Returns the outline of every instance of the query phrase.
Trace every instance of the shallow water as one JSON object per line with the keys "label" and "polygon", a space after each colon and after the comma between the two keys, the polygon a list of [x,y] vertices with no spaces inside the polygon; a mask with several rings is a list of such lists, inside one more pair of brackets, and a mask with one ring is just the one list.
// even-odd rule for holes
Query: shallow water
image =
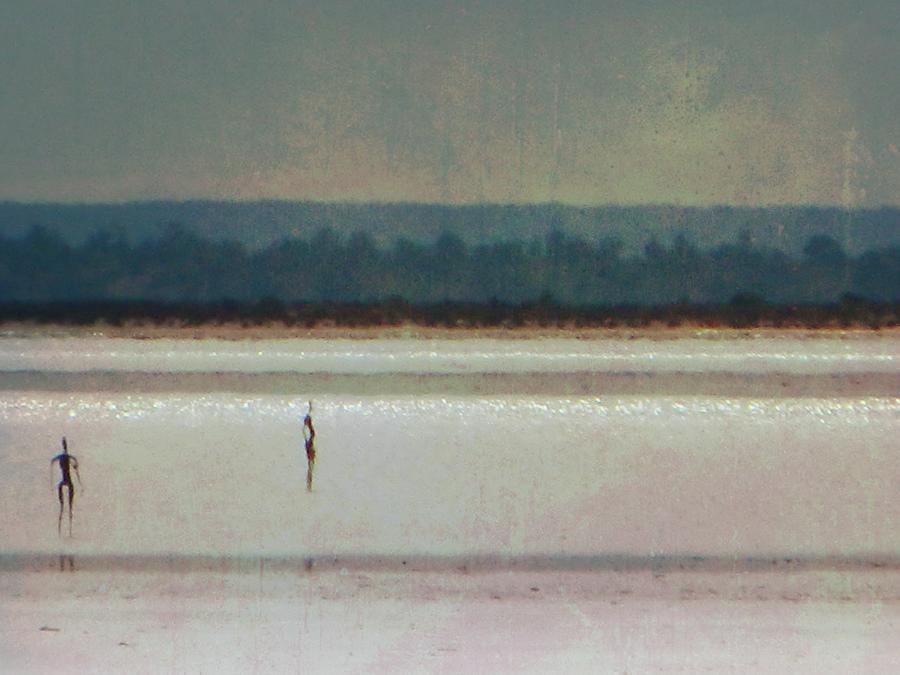
{"label": "shallow water", "polygon": [[75,538],[65,543],[86,552],[202,552],[222,554],[384,553],[633,554],[767,555],[772,553],[849,555],[900,553],[900,503],[896,489],[896,440],[900,427],[900,402],[896,399],[728,399],[696,397],[558,399],[317,397],[318,458],[313,493],[306,493],[300,421],[307,396],[286,396],[42,394],[22,392],[4,396],[0,408],[0,513],[0,534],[5,550],[54,550],[61,544],[56,535],[56,501],[46,466],[64,433],[79,461],[87,492],[76,498]]}
{"label": "shallow water", "polygon": [[763,337],[747,339],[597,340],[555,339],[511,340],[485,339],[446,340],[176,340],[172,339],[144,340],[100,338],[0,338],[0,371],[39,371],[78,372],[85,371],[294,373],[368,374],[382,373],[654,372],[717,372],[815,374],[882,372],[900,374],[900,341],[891,338],[817,339],[786,337]]}
{"label": "shallow water", "polygon": [[[129,342],[68,339],[57,354],[51,340],[0,342],[3,367],[12,367],[11,353],[24,351],[52,379],[59,369],[113,368],[114,388],[19,388],[0,392],[0,537],[3,552],[74,552],[119,554],[314,555],[337,553],[360,555],[712,555],[716,556],[821,555],[900,555],[900,497],[896,489],[900,398],[888,395],[897,364],[894,341],[814,341],[803,354],[757,341],[685,342],[602,345],[565,341],[501,343],[493,353],[485,343],[330,342],[268,343],[201,343]],[[432,373],[460,361],[465,367],[523,374],[545,348],[550,356],[540,363],[595,368],[601,376],[614,350],[629,354],[630,364],[698,363],[714,372],[726,364],[739,370],[748,354],[768,353],[756,366],[786,370],[764,396],[734,380],[739,395],[710,395],[703,378],[670,373],[636,395],[586,389],[580,396],[541,390],[506,391],[485,393],[476,386],[441,394],[447,381]],[[297,385],[236,391],[216,386],[218,367],[249,371],[299,363],[308,372],[331,364],[337,373],[384,369],[389,361],[402,368],[425,368],[405,375],[421,384],[407,391],[391,390],[389,374],[363,373],[343,390],[326,387],[331,375],[286,381]],[[79,460],[86,490],[77,496],[73,539],[56,536],[57,502],[48,466],[64,434]],[[140,386],[167,357],[174,370],[191,367],[203,372],[200,390],[142,391]],[[308,399],[315,399],[318,457],[313,492],[306,492],[301,423]],[[815,395],[782,396],[814,360],[848,369],[817,380]],[[859,379],[855,367],[881,368],[879,395],[858,386],[854,395],[828,396],[828,388]],[[562,371],[553,376],[562,381],[586,376]],[[671,362],[657,359],[659,349],[668,349]]]}

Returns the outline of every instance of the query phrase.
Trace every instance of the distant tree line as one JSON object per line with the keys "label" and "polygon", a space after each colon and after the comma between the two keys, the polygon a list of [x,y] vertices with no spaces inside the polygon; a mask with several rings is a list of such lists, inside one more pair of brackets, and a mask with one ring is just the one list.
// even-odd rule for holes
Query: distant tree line
{"label": "distant tree line", "polygon": [[798,257],[755,242],[745,233],[734,242],[705,249],[682,234],[667,244],[651,238],[639,253],[625,255],[621,241],[611,237],[592,242],[555,230],[542,239],[467,245],[460,237],[447,231],[428,244],[401,238],[381,247],[365,232],[342,236],[324,227],[308,238],[288,237],[256,251],[236,242],[207,240],[173,224],[157,238],[133,244],[107,231],[98,231],[81,244],[71,244],[47,229],[35,226],[22,238],[0,237],[0,303],[26,303],[109,301],[140,301],[162,303],[232,303],[246,308],[264,300],[275,303],[354,304],[464,305],[586,307],[745,305],[824,305],[845,302],[889,304],[900,302],[900,247],[894,246],[850,256],[832,236],[813,235]]}
{"label": "distant tree line", "polygon": [[751,232],[754,239],[799,256],[811,232],[832,236],[851,254],[900,243],[900,207],[856,208],[802,204],[759,207],[721,205],[698,207],[659,204],[578,206],[555,203],[495,204],[362,203],[194,200],[67,204],[0,202],[0,236],[23,237],[35,223],[61,235],[68,243],[79,244],[100,228],[120,234],[133,244],[159,237],[167,223],[179,223],[188,231],[206,239],[237,241],[256,251],[292,234],[308,237],[319,228],[330,227],[343,235],[358,231],[370,234],[383,247],[402,236],[417,242],[432,242],[443,232],[455,233],[470,245],[507,240],[544,239],[552,230],[578,235],[595,243],[602,236],[612,236],[622,241],[624,254],[635,255],[653,237],[669,243],[680,232],[710,248],[736,239],[741,231]]}

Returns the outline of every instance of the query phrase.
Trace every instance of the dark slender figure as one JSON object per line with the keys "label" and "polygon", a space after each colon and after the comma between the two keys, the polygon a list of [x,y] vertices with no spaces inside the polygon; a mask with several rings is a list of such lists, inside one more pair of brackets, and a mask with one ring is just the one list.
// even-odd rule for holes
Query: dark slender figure
{"label": "dark slender figure", "polygon": [[51,487],[52,485],[52,472],[54,463],[59,462],[62,477],[57,487],[58,496],[60,507],[58,522],[58,532],[61,536],[61,525],[64,508],[63,486],[68,487],[69,505],[69,534],[71,537],[72,531],[72,525],[74,494],[74,486],[72,482],[70,470],[74,470],[80,486],[83,491],[83,487],[78,469],[78,462],[76,457],[68,453],[67,443],[64,436],[62,439],[62,453],[54,457],[50,462],[51,474]]}
{"label": "dark slender figure", "polygon": [[312,488],[313,474],[315,462],[315,450],[314,443],[316,434],[311,417],[312,409],[312,400],[309,403],[309,409],[303,421],[303,430],[305,442],[305,446],[308,463],[307,482],[307,490],[311,491]]}

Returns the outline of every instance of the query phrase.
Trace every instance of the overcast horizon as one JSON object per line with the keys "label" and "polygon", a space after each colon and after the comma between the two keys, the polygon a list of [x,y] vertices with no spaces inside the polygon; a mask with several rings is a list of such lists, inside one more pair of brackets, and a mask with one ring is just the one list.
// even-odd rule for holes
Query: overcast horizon
{"label": "overcast horizon", "polygon": [[103,200],[69,199],[24,199],[0,197],[0,204],[31,206],[93,207],[124,206],[161,203],[166,204],[211,203],[234,204],[312,204],[326,206],[413,206],[466,208],[489,207],[545,207],[560,206],[578,209],[615,208],[642,208],[692,210],[739,209],[764,210],[803,209],[838,209],[852,212],[859,211],[895,210],[900,209],[900,203],[858,204],[848,205],[820,202],[798,202],[743,204],[716,202],[705,204],[686,204],[674,202],[615,202],[575,203],[558,200],[528,201],[485,201],[451,202],[413,200],[331,199],[272,197],[189,197],[163,197],[127,198]]}
{"label": "overcast horizon", "polygon": [[848,208],[900,205],[900,38],[900,5],[892,0],[759,2],[748,8],[736,0],[690,3],[525,1],[511,7],[471,1],[455,3],[404,0],[278,3],[161,0],[153,3],[49,0],[0,6],[0,153],[0,201],[49,203],[116,203],[154,200],[273,200],[357,203],[638,205],[711,206],[821,205]]}

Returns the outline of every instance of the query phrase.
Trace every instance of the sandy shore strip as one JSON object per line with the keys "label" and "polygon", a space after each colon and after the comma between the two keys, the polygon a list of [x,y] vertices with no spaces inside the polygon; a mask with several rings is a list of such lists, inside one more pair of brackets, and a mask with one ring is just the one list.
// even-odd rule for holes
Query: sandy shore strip
{"label": "sandy shore strip", "polygon": [[645,326],[612,328],[569,326],[545,326],[458,328],[432,327],[409,323],[392,326],[342,326],[323,324],[314,327],[290,326],[279,323],[251,324],[247,325],[228,323],[191,326],[178,324],[127,323],[120,326],[97,324],[83,326],[10,321],[0,325],[0,337],[103,337],[147,340],[162,339],[202,340],[207,339],[236,340],[307,339],[333,340],[338,339],[370,340],[383,339],[487,339],[518,340],[566,338],[584,340],[670,340],[690,338],[709,340],[724,340],[764,338],[854,339],[879,340],[900,338],[900,327],[869,328],[832,326],[815,329],[795,327],[775,327],[765,326],[738,328],[685,323],[674,327],[657,322]]}
{"label": "sandy shore strip", "polygon": [[900,654],[896,631],[900,616],[900,571],[896,568],[739,570],[651,569],[441,571],[437,570],[369,570],[342,566],[307,570],[270,569],[263,563],[245,571],[80,570],[77,562],[72,570],[4,571],[0,578],[0,661],[7,673],[101,673],[422,672],[577,673],[714,672],[893,673]]}

